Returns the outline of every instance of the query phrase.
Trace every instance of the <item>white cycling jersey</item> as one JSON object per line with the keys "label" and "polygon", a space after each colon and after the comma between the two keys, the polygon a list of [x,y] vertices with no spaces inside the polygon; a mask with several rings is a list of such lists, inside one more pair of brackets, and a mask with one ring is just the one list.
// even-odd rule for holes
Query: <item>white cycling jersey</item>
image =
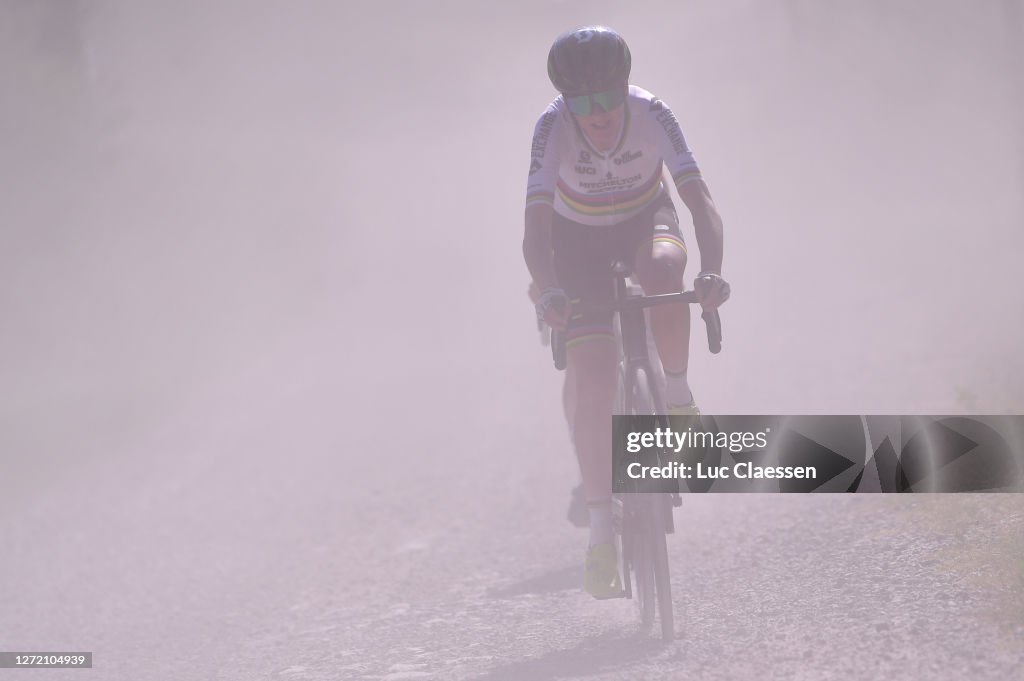
{"label": "white cycling jersey", "polygon": [[677,187],[701,178],[700,172],[676,119],[669,107],[644,89],[630,85],[625,109],[623,127],[619,142],[611,152],[599,153],[590,144],[560,95],[551,103],[536,124],[533,139],[527,191],[527,206],[542,203],[550,204],[563,217],[586,225],[601,226],[622,223],[640,212],[667,191],[662,182],[663,163],[667,166]]}

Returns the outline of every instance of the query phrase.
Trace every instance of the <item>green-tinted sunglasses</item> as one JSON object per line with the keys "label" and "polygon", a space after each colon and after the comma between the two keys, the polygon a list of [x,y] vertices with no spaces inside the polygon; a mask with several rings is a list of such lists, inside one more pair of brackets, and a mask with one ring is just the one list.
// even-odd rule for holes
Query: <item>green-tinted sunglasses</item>
{"label": "green-tinted sunglasses", "polygon": [[565,101],[570,111],[575,114],[587,116],[594,112],[594,106],[600,107],[603,111],[608,112],[623,104],[627,96],[627,88],[615,88],[617,89],[587,95],[575,96],[566,96]]}

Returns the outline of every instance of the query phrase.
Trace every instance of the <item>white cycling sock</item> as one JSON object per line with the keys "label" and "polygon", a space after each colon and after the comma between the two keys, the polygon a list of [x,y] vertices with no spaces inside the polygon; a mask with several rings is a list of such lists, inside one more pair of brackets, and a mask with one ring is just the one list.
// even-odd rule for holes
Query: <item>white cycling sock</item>
{"label": "white cycling sock", "polygon": [[612,541],[614,534],[612,519],[612,512],[611,499],[599,501],[587,501],[590,520],[590,533],[589,544],[592,546],[603,543],[608,543]]}
{"label": "white cycling sock", "polygon": [[666,397],[665,402],[668,407],[677,407],[686,406],[693,403],[693,396],[687,381],[687,371],[685,369],[680,372],[675,372],[665,369],[666,383]]}

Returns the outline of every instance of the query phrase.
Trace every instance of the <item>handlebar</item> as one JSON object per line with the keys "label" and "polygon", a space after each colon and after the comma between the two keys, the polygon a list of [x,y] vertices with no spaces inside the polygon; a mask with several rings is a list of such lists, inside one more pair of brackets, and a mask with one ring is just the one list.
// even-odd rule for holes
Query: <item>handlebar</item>
{"label": "handlebar", "polygon": [[[582,307],[593,310],[617,312],[649,308],[661,305],[682,303],[691,304],[699,302],[696,292],[691,290],[682,292],[644,296],[631,296],[614,302],[602,303],[585,303]],[[718,354],[722,347],[722,327],[718,308],[704,309],[701,316],[705,323],[709,350],[713,354]],[[551,328],[551,343],[554,362],[557,369],[564,370],[566,366],[566,351],[564,335]]]}

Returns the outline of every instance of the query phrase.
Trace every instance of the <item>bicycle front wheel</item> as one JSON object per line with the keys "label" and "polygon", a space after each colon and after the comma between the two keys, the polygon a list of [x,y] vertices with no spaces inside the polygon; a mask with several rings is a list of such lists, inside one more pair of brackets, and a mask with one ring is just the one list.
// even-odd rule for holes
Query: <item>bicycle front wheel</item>
{"label": "bicycle front wheel", "polygon": [[674,615],[671,588],[670,572],[667,548],[665,514],[672,512],[671,501],[665,494],[649,495],[652,520],[650,532],[653,573],[658,604],[659,618],[661,626],[662,639],[667,642],[674,639]]}
{"label": "bicycle front wheel", "polygon": [[[666,537],[669,515],[672,511],[671,501],[668,495],[659,493],[632,493],[634,503],[630,504],[634,510],[632,528],[636,533],[630,542],[633,549],[630,562],[633,568],[637,586],[641,625],[645,629],[650,628],[656,606],[663,641],[671,641],[674,637],[674,617]],[[630,405],[629,414],[665,414],[659,390],[654,383],[648,367],[637,364],[625,393]]]}

